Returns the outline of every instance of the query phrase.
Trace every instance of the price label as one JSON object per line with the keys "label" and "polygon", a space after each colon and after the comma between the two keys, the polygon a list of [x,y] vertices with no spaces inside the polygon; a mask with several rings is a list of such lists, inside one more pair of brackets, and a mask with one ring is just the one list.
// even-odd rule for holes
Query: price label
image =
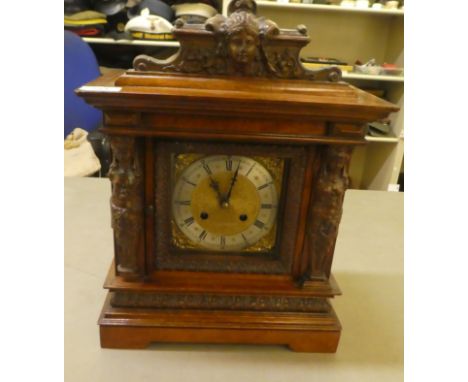
{"label": "price label", "polygon": [[393,192],[398,192],[400,187],[400,185],[398,184],[389,184],[388,187],[388,191]]}
{"label": "price label", "polygon": [[108,87],[104,86],[83,86],[79,88],[81,91],[96,92],[120,92],[122,88],[120,87],[116,87],[112,86]]}

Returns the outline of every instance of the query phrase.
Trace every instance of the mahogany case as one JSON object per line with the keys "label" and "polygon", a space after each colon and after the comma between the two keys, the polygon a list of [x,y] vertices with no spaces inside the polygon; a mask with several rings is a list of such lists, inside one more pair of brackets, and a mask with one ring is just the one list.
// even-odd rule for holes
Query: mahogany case
{"label": "mahogany case", "polygon": [[[174,33],[182,45],[179,52],[170,60],[161,61],[145,56],[136,57],[133,70],[111,72],[78,89],[77,93],[104,113],[104,132],[109,136],[114,158],[109,175],[112,185],[111,202],[115,257],[104,285],[109,291],[99,322],[102,347],[141,348],[153,342],[231,343],[284,344],[296,351],[335,352],[342,328],[328,300],[341,293],[331,273],[334,248],[341,216],[344,193],[349,183],[347,169],[354,146],[364,144],[366,123],[387,117],[396,106],[341,81],[341,74],[338,68],[309,71],[301,67],[298,51],[309,41],[305,29],[282,31],[271,21],[255,17],[255,1],[239,0],[231,3],[229,17],[217,15],[202,25],[189,25],[177,21]],[[286,162],[278,236],[279,250],[272,256],[199,252],[186,254],[172,251],[167,239],[170,235],[170,154],[185,152],[280,157]],[[246,32],[255,37],[250,53],[240,53],[234,36],[245,36]]]}

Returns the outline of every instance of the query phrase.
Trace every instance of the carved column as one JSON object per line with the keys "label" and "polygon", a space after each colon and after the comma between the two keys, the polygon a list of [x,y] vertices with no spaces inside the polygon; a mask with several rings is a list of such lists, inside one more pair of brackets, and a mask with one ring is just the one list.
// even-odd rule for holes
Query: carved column
{"label": "carved column", "polygon": [[112,227],[114,231],[114,239],[116,266],[117,274],[125,276],[136,276],[143,272],[141,263],[144,258],[144,229],[143,200],[144,196],[143,189],[143,178],[141,156],[137,140],[131,137],[109,136],[113,155],[113,161],[110,168],[109,175],[112,185],[111,207],[112,221]]}
{"label": "carved column", "polygon": [[309,210],[309,220],[306,238],[305,254],[308,258],[308,268],[306,278],[329,278],[331,266],[340,221],[342,214],[342,208],[345,192],[349,184],[348,169],[353,147],[345,145],[333,145],[322,147],[319,170],[315,179],[314,191],[312,196],[311,207]]}

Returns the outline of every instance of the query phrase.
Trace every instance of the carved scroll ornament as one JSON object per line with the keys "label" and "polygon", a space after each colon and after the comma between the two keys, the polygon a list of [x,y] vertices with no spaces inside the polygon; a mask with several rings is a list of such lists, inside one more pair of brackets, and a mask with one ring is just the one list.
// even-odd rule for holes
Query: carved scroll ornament
{"label": "carved scroll ornament", "polygon": [[180,49],[178,53],[166,60],[159,60],[149,56],[143,55],[136,57],[133,64],[136,71],[176,72],[191,74],[200,74],[236,76],[273,77],[293,79],[305,79],[327,81],[337,81],[341,79],[341,72],[339,68],[335,67],[313,70],[306,69],[301,65],[299,57],[300,50],[310,41],[305,26],[299,26],[294,30],[282,30],[272,21],[256,15],[256,3],[252,0],[233,0],[230,4],[228,9],[229,17],[219,14],[209,19],[203,24],[186,24],[181,20],[176,21],[173,33],[180,44]]}
{"label": "carved scroll ornament", "polygon": [[143,179],[136,146],[136,142],[134,138],[111,136],[110,141],[113,154],[113,161],[110,168],[109,175],[112,186],[111,206],[112,222],[112,227],[114,231],[114,238],[117,269],[119,273],[138,273],[138,254],[143,244],[142,240],[143,224],[143,204],[142,195]]}

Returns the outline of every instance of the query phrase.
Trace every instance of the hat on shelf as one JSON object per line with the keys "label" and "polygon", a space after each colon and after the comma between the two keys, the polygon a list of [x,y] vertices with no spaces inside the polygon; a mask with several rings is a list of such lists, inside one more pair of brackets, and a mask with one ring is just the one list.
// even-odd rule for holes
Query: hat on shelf
{"label": "hat on shelf", "polygon": [[72,14],[91,9],[90,1],[86,0],[64,0],[64,14],[68,15]]}
{"label": "hat on shelf", "polygon": [[143,0],[127,0],[126,4],[126,8],[131,8],[139,4]]}
{"label": "hat on shelf", "polygon": [[108,23],[106,29],[106,36],[117,40],[124,39],[132,39],[129,33],[125,31],[125,26],[129,20],[126,12],[120,12],[113,15],[107,17]]}
{"label": "hat on shelf", "polygon": [[125,27],[125,31],[129,32],[134,39],[143,39],[156,41],[167,40],[173,40],[174,38],[172,31],[173,25],[167,20],[160,16],[150,14],[150,10],[146,8],[141,11],[140,15],[129,20]]}
{"label": "hat on shelf", "polygon": [[171,3],[174,5],[190,3],[201,3],[206,4],[218,10],[220,10],[219,4],[217,0],[176,0]]}
{"label": "hat on shelf", "polygon": [[148,9],[150,14],[159,16],[171,22],[174,18],[174,13],[169,5],[160,0],[143,0],[135,6],[129,9],[127,13],[129,20],[140,15],[143,9]]}
{"label": "hat on shelf", "polygon": [[103,34],[106,24],[107,24],[106,15],[95,11],[87,10],[64,16],[64,25],[65,29],[73,32],[81,36],[99,36]]}
{"label": "hat on shelf", "polygon": [[114,15],[120,12],[125,9],[127,1],[128,0],[93,0],[93,9],[94,9],[99,12],[103,13],[109,16]]}
{"label": "hat on shelf", "polygon": [[84,37],[92,37],[101,36],[104,32],[104,28],[103,24],[92,24],[94,25],[76,26],[65,26],[65,29],[78,35]]}
{"label": "hat on shelf", "polygon": [[64,25],[66,26],[75,27],[91,25],[100,24],[107,24],[106,15],[92,10],[89,10],[80,12],[70,15],[64,15]]}
{"label": "hat on shelf", "polygon": [[216,9],[211,6],[204,3],[197,2],[199,3],[184,3],[176,4],[172,6],[175,12],[176,18],[180,18],[189,23],[203,23],[209,18],[213,16],[218,13]]}

